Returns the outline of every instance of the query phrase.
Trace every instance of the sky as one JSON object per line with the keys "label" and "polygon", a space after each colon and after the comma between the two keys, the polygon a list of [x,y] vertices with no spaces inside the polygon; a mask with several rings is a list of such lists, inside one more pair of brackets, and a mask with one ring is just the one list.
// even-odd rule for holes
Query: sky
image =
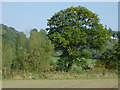
{"label": "sky", "polygon": [[59,12],[60,10],[65,9],[72,6],[82,6],[86,7],[86,8],[94,13],[98,14],[98,15],[100,19],[100,23],[104,25],[107,25],[108,28],[112,28],[112,29],[117,31],[118,29],[118,3],[116,2],[3,2],[2,5],[2,23],[10,27],[12,27],[19,31],[21,31],[27,33],[32,29],[35,28],[39,31],[41,29],[45,29],[47,26],[47,19],[50,19],[54,14],[55,13]]}

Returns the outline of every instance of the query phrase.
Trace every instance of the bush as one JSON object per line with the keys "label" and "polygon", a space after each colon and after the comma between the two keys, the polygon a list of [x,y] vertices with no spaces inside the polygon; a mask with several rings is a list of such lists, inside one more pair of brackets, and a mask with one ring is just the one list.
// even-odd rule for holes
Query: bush
{"label": "bush", "polygon": [[118,62],[119,64],[118,60],[119,62],[119,53],[120,51],[118,45],[114,45],[114,47],[113,48],[109,48],[105,50],[102,54],[100,59],[102,59],[98,61],[103,65],[101,66],[103,66],[107,69],[118,69],[118,64],[119,66]]}
{"label": "bush", "polygon": [[93,68],[96,64],[96,59],[92,59],[80,58],[82,59],[77,58],[78,60],[77,59],[78,63],[77,61],[76,63],[77,66],[82,66],[84,70],[86,67],[86,69],[89,68],[87,69]]}

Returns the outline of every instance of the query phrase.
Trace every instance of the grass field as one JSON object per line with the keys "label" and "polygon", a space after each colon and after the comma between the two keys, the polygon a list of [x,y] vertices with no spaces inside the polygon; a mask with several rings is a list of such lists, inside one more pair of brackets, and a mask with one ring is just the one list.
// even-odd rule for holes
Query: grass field
{"label": "grass field", "polygon": [[85,79],[73,80],[75,79],[71,80],[73,79],[69,80],[71,79],[65,80],[46,80],[48,79],[44,80],[40,79],[42,80],[3,80],[2,85],[3,88],[118,88],[118,80],[117,78],[115,79]]}

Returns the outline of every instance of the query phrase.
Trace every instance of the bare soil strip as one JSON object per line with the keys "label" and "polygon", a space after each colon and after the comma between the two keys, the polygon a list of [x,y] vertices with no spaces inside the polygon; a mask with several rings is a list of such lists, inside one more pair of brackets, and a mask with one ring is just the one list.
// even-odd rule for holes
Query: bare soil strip
{"label": "bare soil strip", "polygon": [[81,79],[79,80],[6,80],[2,82],[2,87],[5,88],[118,88],[118,79],[95,79],[89,80]]}

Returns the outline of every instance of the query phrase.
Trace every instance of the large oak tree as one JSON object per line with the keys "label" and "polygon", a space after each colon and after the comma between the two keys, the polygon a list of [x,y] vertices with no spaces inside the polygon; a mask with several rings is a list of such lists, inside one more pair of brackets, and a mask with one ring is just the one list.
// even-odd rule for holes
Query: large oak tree
{"label": "large oak tree", "polygon": [[48,31],[48,35],[49,37],[56,47],[56,48],[60,48],[62,50],[63,54],[61,55],[61,59],[59,60],[61,64],[64,68],[64,70],[69,71],[74,63],[76,62],[77,58],[80,58],[83,50],[87,45],[88,47],[96,49],[101,50],[104,44],[109,37],[109,33],[106,28],[104,28],[102,24],[100,24],[98,15],[93,13],[93,12],[88,10],[88,9],[84,7],[79,6],[77,7],[72,7],[62,10],[61,10],[53,15],[49,20],[48,18],[48,22],[47,24],[48,28],[46,30]]}

